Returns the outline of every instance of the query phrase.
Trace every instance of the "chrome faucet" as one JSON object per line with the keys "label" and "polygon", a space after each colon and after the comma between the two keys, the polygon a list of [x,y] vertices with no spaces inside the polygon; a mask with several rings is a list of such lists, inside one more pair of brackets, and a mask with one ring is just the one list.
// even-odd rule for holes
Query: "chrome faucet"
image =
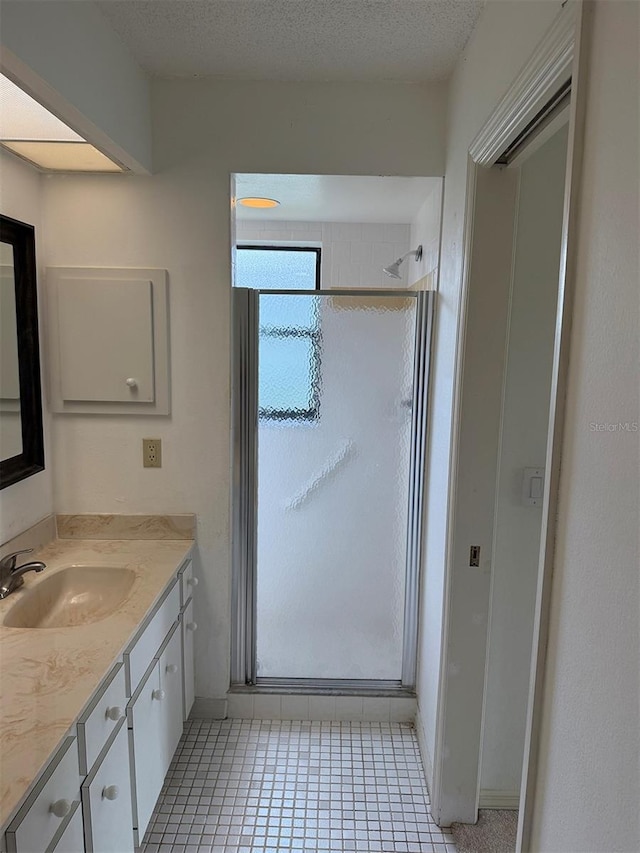
{"label": "chrome faucet", "polygon": [[42,572],[46,567],[45,563],[38,561],[31,561],[19,566],[16,565],[17,557],[23,554],[32,553],[34,549],[23,549],[4,556],[0,561],[0,600],[5,598],[23,585],[24,581],[23,577],[27,572],[34,571],[38,573]]}

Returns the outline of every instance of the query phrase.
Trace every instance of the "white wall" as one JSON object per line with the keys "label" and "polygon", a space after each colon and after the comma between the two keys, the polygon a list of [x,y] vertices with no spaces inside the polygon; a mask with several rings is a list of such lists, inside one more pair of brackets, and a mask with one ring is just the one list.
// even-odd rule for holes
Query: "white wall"
{"label": "white wall", "polygon": [[439,264],[442,215],[442,207],[443,181],[427,196],[410,224],[410,249],[414,250],[419,245],[423,246],[423,254],[421,260],[416,262],[412,258],[407,262],[408,270],[408,286],[413,286],[429,275],[435,275]]}
{"label": "white wall", "polygon": [[39,100],[82,134],[89,132],[88,140],[119,157],[129,167],[151,171],[151,123],[149,81],[136,64],[121,41],[106,23],[96,5],[90,2],[36,0],[26,3],[15,0],[3,0],[1,39],[3,50],[1,64],[36,94]]}
{"label": "white wall", "polygon": [[578,261],[561,478],[541,740],[531,849],[539,851],[638,851],[640,847],[640,796],[639,633],[638,469],[640,432],[599,430],[597,425],[639,422],[638,385],[639,350],[638,253],[639,122],[638,107],[640,100],[638,58],[639,8],[637,2],[599,2],[595,4],[593,43],[590,55],[582,185],[579,207]]}
{"label": "white wall", "polygon": [[154,81],[152,88],[152,103],[154,110],[154,167],[162,171],[192,162],[217,163],[217,173],[246,172],[245,163],[260,163],[258,171],[279,174],[322,174],[424,176],[441,176],[444,163],[444,124],[446,120],[446,84],[378,83],[282,83],[231,81],[181,80]]}
{"label": "white wall", "polygon": [[290,245],[312,245],[321,246],[321,285],[324,290],[334,287],[345,288],[390,288],[407,286],[407,271],[411,258],[400,267],[403,279],[395,280],[384,274],[382,270],[408,251],[410,226],[401,224],[288,221],[242,220],[236,219],[236,239],[240,244],[254,241]]}
{"label": "white wall", "polygon": [[444,193],[442,246],[435,334],[428,463],[429,469],[425,514],[426,520],[418,692],[421,739],[430,785],[433,777],[429,769],[434,755],[443,624],[443,596],[446,553],[448,484],[450,470],[451,422],[462,272],[468,149],[473,139],[561,8],[559,0],[543,2],[488,2],[472,36],[456,67],[449,89],[446,165]]}
{"label": "white wall", "polygon": [[546,450],[561,242],[567,141],[566,126],[527,160],[521,168],[504,387],[494,532],[487,673],[480,785],[482,794],[519,796],[521,779],[540,544],[542,508],[522,504],[522,477],[524,467],[544,467]]}
{"label": "white wall", "polygon": [[[36,259],[38,275],[40,333],[41,343],[41,360],[43,355],[42,348],[43,315],[42,294],[43,243],[41,209],[41,181],[39,172],[11,155],[0,152],[0,182],[1,190],[0,213],[33,225],[36,230]],[[45,442],[45,470],[0,491],[0,544],[12,538],[53,511],[52,496],[52,456],[49,435],[50,420],[45,406],[43,406],[43,415]]]}
{"label": "white wall", "polygon": [[[232,83],[174,80],[153,83],[155,160],[158,171],[153,177],[117,176],[69,176],[48,178],[44,183],[44,218],[47,223],[46,264],[53,265],[155,266],[168,269],[170,279],[172,414],[169,418],[55,416],[53,453],[56,463],[55,507],[60,512],[137,512],[196,511],[202,580],[197,596],[197,695],[212,698],[225,696],[229,679],[230,543],[229,514],[230,460],[229,376],[230,361],[230,174],[236,172],[439,175],[443,172],[444,92],[442,86],[352,85]],[[141,438],[149,435],[163,439],[163,469],[142,469]]]}

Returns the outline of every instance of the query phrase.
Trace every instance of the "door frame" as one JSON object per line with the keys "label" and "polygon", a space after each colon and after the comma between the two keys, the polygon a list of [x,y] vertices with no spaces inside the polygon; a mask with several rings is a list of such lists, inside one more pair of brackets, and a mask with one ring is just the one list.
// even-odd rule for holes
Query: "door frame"
{"label": "door frame", "polygon": [[[561,247],[550,406],[542,522],[523,769],[520,795],[517,852],[530,850],[542,708],[560,466],[571,322],[576,269],[575,247],[577,206],[581,170],[588,44],[591,15],[590,4],[576,0],[566,3],[543,39],[473,141],[469,149],[463,253],[463,279],[458,326],[459,334],[456,360],[450,484],[447,513],[447,550],[445,576],[443,637],[440,666],[432,803],[433,813],[444,826],[457,818],[456,813],[477,820],[482,726],[477,725],[477,778],[466,780],[469,794],[464,801],[452,794],[456,782],[445,780],[445,773],[450,774],[449,749],[445,744],[445,730],[456,709],[447,701],[453,609],[456,605],[452,592],[456,538],[456,510],[460,496],[458,492],[462,411],[468,390],[463,385],[464,356],[470,322],[468,307],[472,265],[476,187],[480,169],[493,166],[506,148],[517,138],[556,91],[571,78],[571,97]],[[464,709],[478,721],[482,716],[482,694],[476,706]],[[458,658],[456,678],[474,677],[469,673],[465,676],[465,661]]]}

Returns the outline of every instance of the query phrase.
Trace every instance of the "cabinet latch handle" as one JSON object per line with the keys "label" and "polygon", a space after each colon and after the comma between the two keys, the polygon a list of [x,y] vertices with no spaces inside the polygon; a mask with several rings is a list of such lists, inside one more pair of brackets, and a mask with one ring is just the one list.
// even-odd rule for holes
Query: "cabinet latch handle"
{"label": "cabinet latch handle", "polygon": [[119,786],[115,785],[104,786],[102,793],[102,797],[112,801],[118,798],[119,794]]}
{"label": "cabinet latch handle", "polygon": [[71,809],[72,803],[67,799],[60,799],[51,804],[50,808],[50,812],[59,818],[63,818],[67,816]]}
{"label": "cabinet latch handle", "polygon": [[123,709],[117,705],[112,707],[108,707],[105,713],[106,718],[113,721],[117,721],[121,719],[124,715]]}

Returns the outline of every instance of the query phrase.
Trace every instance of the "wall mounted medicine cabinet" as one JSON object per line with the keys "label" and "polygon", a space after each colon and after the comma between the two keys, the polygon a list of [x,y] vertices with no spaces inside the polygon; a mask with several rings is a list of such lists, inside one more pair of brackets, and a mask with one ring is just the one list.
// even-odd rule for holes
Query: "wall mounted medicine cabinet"
{"label": "wall mounted medicine cabinet", "polygon": [[166,415],[170,413],[168,316],[168,284],[166,270],[151,269],[62,268],[47,269],[49,324],[50,399],[52,412],[63,413]]}

